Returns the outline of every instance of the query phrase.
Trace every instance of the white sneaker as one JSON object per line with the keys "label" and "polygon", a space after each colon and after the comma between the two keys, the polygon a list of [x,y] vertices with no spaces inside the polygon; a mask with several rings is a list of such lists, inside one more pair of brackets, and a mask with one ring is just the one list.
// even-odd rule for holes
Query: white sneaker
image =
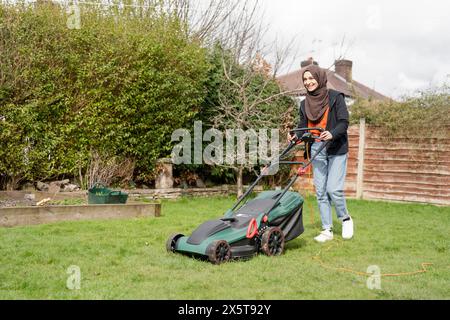
{"label": "white sneaker", "polygon": [[333,238],[333,232],[330,230],[323,230],[319,235],[314,238],[317,242],[321,242],[321,243],[332,240]]}
{"label": "white sneaker", "polygon": [[345,221],[343,221],[342,226],[342,238],[345,239],[351,239],[353,236],[353,221],[351,217],[349,217],[349,219]]}

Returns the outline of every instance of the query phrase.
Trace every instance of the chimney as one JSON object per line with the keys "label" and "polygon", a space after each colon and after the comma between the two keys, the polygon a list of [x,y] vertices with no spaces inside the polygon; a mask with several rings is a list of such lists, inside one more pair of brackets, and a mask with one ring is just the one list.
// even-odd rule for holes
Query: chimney
{"label": "chimney", "polygon": [[308,59],[301,62],[301,68],[303,68],[311,64],[317,65],[319,64],[315,61],[314,60],[312,57],[309,57]]}
{"label": "chimney", "polygon": [[350,60],[335,60],[335,72],[342,77],[348,82],[352,82],[352,66],[353,62]]}

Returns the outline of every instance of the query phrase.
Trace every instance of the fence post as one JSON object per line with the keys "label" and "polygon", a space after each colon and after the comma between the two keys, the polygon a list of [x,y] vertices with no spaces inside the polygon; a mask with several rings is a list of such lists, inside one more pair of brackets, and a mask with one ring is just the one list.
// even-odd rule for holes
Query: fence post
{"label": "fence post", "polygon": [[358,154],[357,176],[356,183],[356,198],[358,199],[362,199],[363,197],[363,185],[364,163],[364,155],[366,139],[365,138],[365,118],[361,118],[360,121],[359,137]]}

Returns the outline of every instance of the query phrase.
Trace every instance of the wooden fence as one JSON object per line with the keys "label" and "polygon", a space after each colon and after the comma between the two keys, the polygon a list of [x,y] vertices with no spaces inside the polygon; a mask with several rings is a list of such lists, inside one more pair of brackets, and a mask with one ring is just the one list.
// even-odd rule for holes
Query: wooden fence
{"label": "wooden fence", "polygon": [[[412,140],[404,137],[398,137],[387,142],[382,136],[382,129],[366,125],[363,118],[360,124],[349,128],[349,155],[345,188],[346,196],[354,198],[389,200],[428,203],[443,205],[450,205],[450,138],[426,138],[426,132],[416,132],[423,137]],[[307,176],[294,186],[296,190],[312,189],[312,180]]]}

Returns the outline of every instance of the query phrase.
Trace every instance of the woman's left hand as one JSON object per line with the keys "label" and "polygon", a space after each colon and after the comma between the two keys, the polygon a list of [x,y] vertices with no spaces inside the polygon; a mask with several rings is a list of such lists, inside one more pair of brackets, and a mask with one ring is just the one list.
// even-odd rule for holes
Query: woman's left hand
{"label": "woman's left hand", "polygon": [[328,131],[324,131],[320,134],[320,138],[324,141],[327,141],[332,139],[333,138],[332,134]]}

